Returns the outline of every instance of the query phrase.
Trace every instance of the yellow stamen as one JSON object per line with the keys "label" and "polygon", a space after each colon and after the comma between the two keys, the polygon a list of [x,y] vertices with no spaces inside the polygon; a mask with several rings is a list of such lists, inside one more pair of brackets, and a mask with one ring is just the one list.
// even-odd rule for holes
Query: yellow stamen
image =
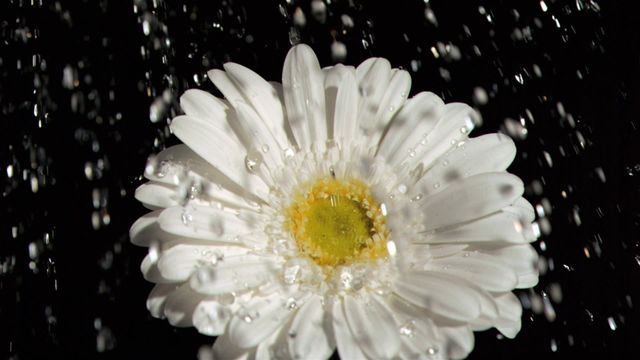
{"label": "yellow stamen", "polygon": [[355,179],[345,179],[323,178],[301,189],[286,212],[288,230],[293,234],[300,252],[312,258],[318,265],[329,266],[343,265],[358,261],[373,260],[387,257],[386,242],[389,235],[380,206],[364,183]]}

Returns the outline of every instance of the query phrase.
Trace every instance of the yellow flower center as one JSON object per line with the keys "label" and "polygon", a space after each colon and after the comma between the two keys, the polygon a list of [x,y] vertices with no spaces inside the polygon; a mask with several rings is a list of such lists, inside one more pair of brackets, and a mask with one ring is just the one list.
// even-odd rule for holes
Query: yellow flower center
{"label": "yellow flower center", "polygon": [[382,209],[365,184],[355,179],[345,179],[323,178],[307,186],[294,196],[294,200],[286,212],[288,230],[293,234],[299,250],[320,265],[327,266],[345,265],[356,261],[374,260],[387,257],[386,241],[390,234],[385,225],[385,219]]}

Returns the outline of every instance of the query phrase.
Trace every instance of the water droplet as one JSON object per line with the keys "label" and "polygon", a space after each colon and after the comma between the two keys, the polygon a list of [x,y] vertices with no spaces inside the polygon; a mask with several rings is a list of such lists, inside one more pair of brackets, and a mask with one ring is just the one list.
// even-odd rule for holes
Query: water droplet
{"label": "water droplet", "polygon": [[203,266],[198,268],[196,272],[195,281],[196,279],[196,284],[200,286],[210,283],[215,277],[215,269],[211,266]]}
{"label": "water droplet", "polygon": [[191,224],[193,220],[193,217],[191,213],[186,209],[184,209],[181,215],[181,220],[184,225],[187,226]]}
{"label": "water droplet", "polygon": [[397,189],[400,194],[406,194],[408,190],[408,187],[404,184],[400,184]]}
{"label": "water droplet", "polygon": [[165,113],[167,109],[166,103],[162,97],[159,97],[154,100],[149,109],[149,118],[152,123],[156,123],[160,121],[164,116]]}
{"label": "water droplet", "polygon": [[194,325],[200,333],[207,335],[213,336],[220,333],[221,329],[231,316],[230,310],[226,307],[214,301],[203,301],[197,306],[193,315],[193,319]]}
{"label": "water droplet", "polygon": [[409,321],[402,325],[399,330],[400,334],[409,338],[413,338],[415,335],[415,329],[416,331],[415,325],[415,321],[413,320],[409,320]]}
{"label": "water droplet", "polygon": [[349,269],[345,268],[340,274],[340,282],[342,286],[342,288],[347,290],[352,288],[353,280],[353,275]]}
{"label": "water droplet", "polygon": [[515,120],[511,118],[506,118],[504,122],[504,129],[506,133],[510,136],[515,139],[524,139],[527,137],[528,131],[526,127],[522,123]]}
{"label": "water droplet", "polygon": [[321,0],[313,0],[311,3],[311,13],[314,17],[319,23],[323,24],[326,22],[327,14],[327,8],[325,3]]}
{"label": "water droplet", "polygon": [[263,144],[265,145],[262,145],[261,149],[263,153],[268,153],[270,149],[270,148],[267,144]]}
{"label": "water droplet", "polygon": [[[293,27],[291,27],[289,31],[289,41],[291,45],[295,45],[299,43],[301,41],[301,37],[299,32],[297,28]],[[294,83],[294,87],[295,89],[295,85]]]}
{"label": "water droplet", "polygon": [[285,158],[291,158],[295,155],[295,151],[291,148],[287,148],[283,150]]}
{"label": "water droplet", "polygon": [[262,163],[262,155],[258,152],[254,150],[250,150],[247,154],[245,158],[245,165],[248,171],[250,172],[254,172]]}
{"label": "water droplet", "polygon": [[142,26],[143,32],[145,35],[149,35],[150,33],[150,22],[146,19],[142,22]]}
{"label": "water droplet", "polygon": [[298,304],[295,298],[291,297],[289,298],[288,298],[285,304],[285,307],[289,310],[293,310],[297,308],[298,306]]}
{"label": "water droplet", "polygon": [[158,259],[160,255],[160,246],[159,242],[155,241],[150,244],[150,246],[148,252],[148,256],[151,263],[155,263]]}
{"label": "water droplet", "polygon": [[91,220],[92,226],[94,230],[98,230],[100,227],[101,226],[100,215],[98,211],[94,211],[91,216]]}
{"label": "water droplet", "polygon": [[294,12],[293,15],[293,21],[296,26],[300,27],[304,27],[306,24],[306,17],[303,11],[300,7],[297,7]]}
{"label": "water droplet", "polygon": [[438,354],[439,350],[437,347],[428,347],[426,351],[428,355],[433,356],[437,354]]}
{"label": "water droplet", "polygon": [[158,178],[162,178],[165,177],[168,172],[169,168],[169,162],[165,160],[164,160],[160,162],[160,165],[156,168],[156,172],[155,174]]}
{"label": "water droplet", "polygon": [[391,241],[387,241],[386,246],[387,244],[387,251],[389,255],[390,256],[392,257],[396,255],[397,251],[396,243],[394,241],[390,240]]}
{"label": "water droplet", "polygon": [[385,203],[381,203],[380,205],[380,209],[381,213],[383,216],[387,216],[387,208]]}
{"label": "water droplet", "polygon": [[331,45],[331,52],[332,60],[338,62],[345,60],[347,56],[347,48],[345,44],[339,41],[334,41]]}
{"label": "water droplet", "polygon": [[225,231],[225,226],[224,222],[221,218],[217,217],[211,219],[210,228],[212,232],[216,235],[220,237],[220,236],[224,235]]}
{"label": "water droplet", "polygon": [[283,281],[288,285],[292,285],[298,281],[301,270],[301,265],[295,261],[291,260],[285,263],[283,274]]}
{"label": "water droplet", "polygon": [[546,4],[543,0],[540,1],[540,6],[543,12],[547,12],[548,8]]}
{"label": "water droplet", "polygon": [[473,95],[472,98],[473,102],[479,105],[483,105],[487,103],[488,101],[488,97],[487,93],[485,89],[481,87],[475,87],[473,91]]}
{"label": "water droplet", "polygon": [[244,308],[242,308],[238,310],[237,314],[243,321],[247,323],[251,323],[255,320],[259,318],[260,314],[257,311]]}
{"label": "water droplet", "polygon": [[148,175],[154,175],[158,166],[158,160],[156,156],[152,155],[148,157],[147,162],[145,166],[145,174]]}

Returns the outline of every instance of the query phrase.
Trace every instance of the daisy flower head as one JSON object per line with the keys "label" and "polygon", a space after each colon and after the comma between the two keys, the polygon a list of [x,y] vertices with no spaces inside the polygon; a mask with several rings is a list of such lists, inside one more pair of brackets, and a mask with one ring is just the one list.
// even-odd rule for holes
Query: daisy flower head
{"label": "daisy flower head", "polygon": [[132,243],[150,248],[141,266],[145,278],[155,284],[146,304],[153,317],[166,317],[173,326],[197,328],[203,334],[218,336],[212,350],[219,359],[326,359],[336,350],[343,359],[456,359],[466,357],[474,345],[473,331],[495,327],[507,337],[514,337],[520,329],[522,308],[512,290],[537,284],[536,253],[529,243],[535,239],[533,207],[522,197],[523,184],[519,178],[505,171],[517,153],[513,142],[501,133],[470,138],[477,114],[467,104],[445,103],[435,94],[423,91],[408,99],[411,82],[408,72],[392,68],[386,59],[372,57],[356,67],[339,65],[321,68],[312,49],[300,44],[290,50],[284,63],[282,83],[269,82],[242,66],[231,62],[207,74],[224,96],[223,100],[201,90],[188,90],[179,100],[185,114],[172,119],[171,130],[184,144],[170,147],[151,159],[144,173],[149,181],[138,188],[135,197],[153,211],[136,220],[131,229]]}

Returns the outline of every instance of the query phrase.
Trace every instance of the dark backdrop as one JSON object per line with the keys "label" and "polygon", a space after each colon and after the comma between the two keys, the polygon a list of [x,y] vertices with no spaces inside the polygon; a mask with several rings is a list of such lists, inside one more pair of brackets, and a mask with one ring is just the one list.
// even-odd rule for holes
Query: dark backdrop
{"label": "dark backdrop", "polygon": [[[484,119],[476,133],[503,131],[515,138],[520,152],[511,170],[525,180],[528,197],[539,210],[538,224],[544,234],[535,245],[541,255],[541,281],[535,289],[518,293],[525,306],[522,331],[515,340],[502,339],[494,330],[477,334],[472,359],[553,358],[638,358],[640,288],[640,146],[638,141],[640,106],[640,17],[629,2],[596,0],[458,1],[445,0],[385,1],[333,0],[315,16],[308,1],[130,0],[4,0],[0,6],[0,323],[0,359],[60,359],[195,358],[200,347],[213,341],[191,329],[177,329],[148,315],[144,303],[151,284],[144,281],[138,269],[145,251],[128,243],[128,226],[146,211],[132,198],[148,156],[177,141],[167,131],[167,121],[180,111],[176,99],[185,89],[197,87],[213,91],[205,72],[230,60],[246,65],[270,80],[280,80],[283,59],[292,42],[301,41],[312,45],[323,65],[331,65],[342,54],[330,51],[334,40],[346,45],[345,63],[356,64],[371,56],[387,57],[394,66],[409,70],[413,79],[412,93],[431,90],[447,100],[476,104]],[[304,26],[291,20],[297,6],[307,15]]]}

